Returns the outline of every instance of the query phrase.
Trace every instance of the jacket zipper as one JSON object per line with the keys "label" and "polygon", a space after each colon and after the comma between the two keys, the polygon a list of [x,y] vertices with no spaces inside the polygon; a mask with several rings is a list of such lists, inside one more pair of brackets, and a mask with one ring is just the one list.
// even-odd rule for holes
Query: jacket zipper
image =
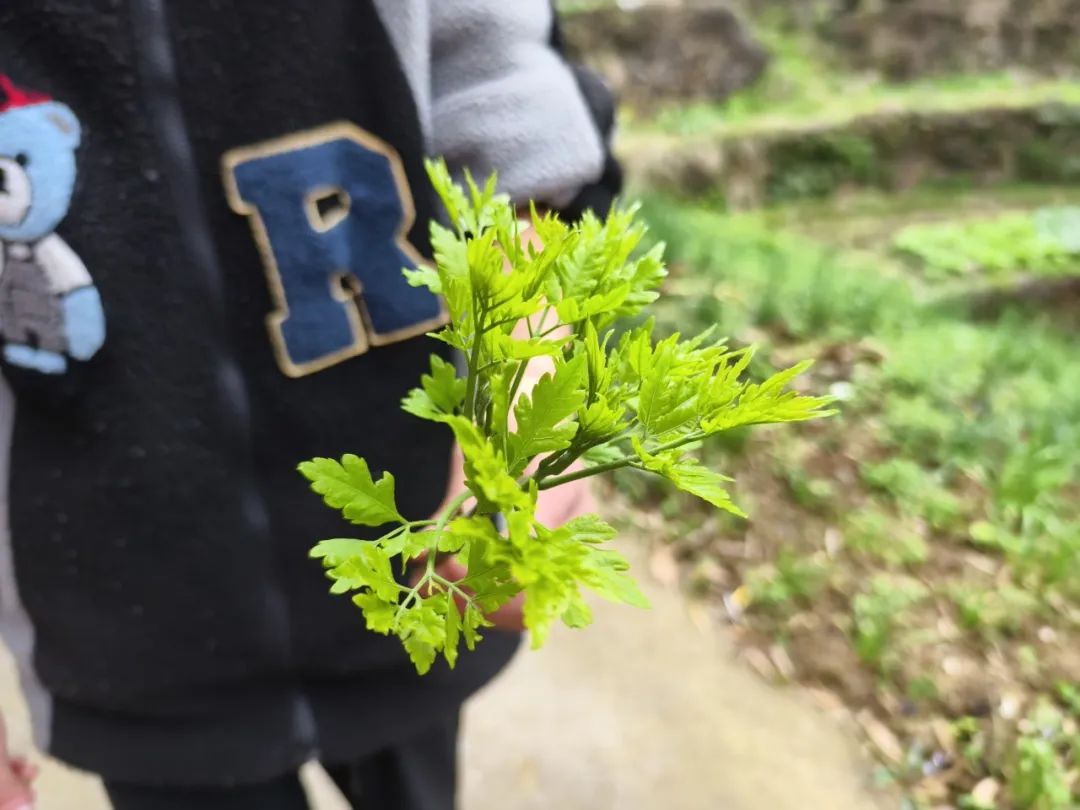
{"label": "jacket zipper", "polygon": [[[133,0],[131,5],[135,47],[138,56],[143,96],[160,150],[177,217],[177,224],[195,270],[199,273],[212,313],[208,326],[215,331],[221,350],[216,358],[215,375],[225,403],[229,430],[248,465],[253,465],[250,398],[240,366],[229,343],[223,275],[201,199],[193,150],[179,98],[178,81],[165,0]],[[288,667],[294,659],[287,601],[279,581],[276,556],[270,556],[271,574],[268,609],[280,643],[279,653]],[[254,535],[270,539],[270,522],[267,508],[250,466],[235,482],[248,524]],[[294,732],[311,757],[317,755],[317,729],[311,704],[298,684],[292,690]]]}

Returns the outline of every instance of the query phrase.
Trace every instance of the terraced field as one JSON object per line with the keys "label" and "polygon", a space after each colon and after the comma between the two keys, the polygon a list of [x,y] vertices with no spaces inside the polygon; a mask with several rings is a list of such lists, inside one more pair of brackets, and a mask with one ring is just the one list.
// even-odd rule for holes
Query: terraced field
{"label": "terraced field", "polygon": [[767,679],[806,684],[824,701],[846,705],[880,762],[878,778],[901,788],[908,808],[1075,810],[1080,800],[1080,81],[1066,71],[1050,78],[1026,71],[932,77],[904,85],[838,71],[807,41],[758,21],[759,33],[776,55],[766,79],[723,105],[671,105],[647,118],[630,116],[619,143],[657,239],[667,242],[673,269],[660,317],[665,328],[689,334],[715,325],[736,344],[755,344],[760,374],[807,355],[820,358],[808,385],[838,398],[841,416],[797,430],[729,440],[700,448],[704,459],[736,478],[735,493],[753,516],[749,523],[717,515],[682,497],[627,474],[613,484],[625,520],[657,538],[653,551],[659,570],[677,569],[686,588],[740,640],[747,661]]}

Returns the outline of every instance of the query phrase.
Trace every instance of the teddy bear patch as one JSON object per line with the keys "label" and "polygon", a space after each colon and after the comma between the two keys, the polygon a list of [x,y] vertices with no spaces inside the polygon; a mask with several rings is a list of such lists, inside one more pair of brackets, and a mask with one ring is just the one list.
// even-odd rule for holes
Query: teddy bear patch
{"label": "teddy bear patch", "polygon": [[70,108],[43,94],[18,88],[6,76],[0,76],[0,342],[5,363],[45,374],[63,374],[71,360],[85,361],[93,357],[105,342],[105,320],[100,296],[84,263],[55,231],[68,212],[76,180],[75,154],[81,139],[80,123]]}

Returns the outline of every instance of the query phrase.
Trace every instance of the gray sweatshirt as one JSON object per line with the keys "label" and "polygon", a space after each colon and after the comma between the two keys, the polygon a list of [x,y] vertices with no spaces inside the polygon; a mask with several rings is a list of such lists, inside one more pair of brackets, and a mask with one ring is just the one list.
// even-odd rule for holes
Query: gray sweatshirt
{"label": "gray sweatshirt", "polygon": [[480,178],[497,169],[502,190],[519,200],[536,199],[558,206],[568,203],[582,186],[599,179],[604,163],[604,146],[569,67],[551,47],[553,13],[549,0],[375,0],[413,89],[431,152],[444,155],[453,167],[467,167]]}

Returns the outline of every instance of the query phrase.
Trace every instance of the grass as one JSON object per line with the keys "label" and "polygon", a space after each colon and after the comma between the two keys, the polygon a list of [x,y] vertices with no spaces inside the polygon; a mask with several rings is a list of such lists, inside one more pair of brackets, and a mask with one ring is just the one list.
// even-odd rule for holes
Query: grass
{"label": "grass", "polygon": [[1057,275],[1070,272],[1077,265],[1077,255],[1080,251],[1080,208],[1046,208],[1035,213],[1019,212],[965,222],[944,222],[910,225],[897,234],[893,244],[896,249],[914,259],[934,278],[945,278],[976,273],[999,275],[1020,271],[1043,275]]}
{"label": "grass", "polygon": [[853,74],[833,62],[822,44],[809,33],[795,33],[765,15],[755,23],[755,32],[773,57],[764,79],[721,103],[700,103],[670,107],[652,118],[627,121],[631,131],[678,136],[742,136],[795,128],[834,128],[866,115],[912,111],[923,113],[959,113],[972,109],[1028,107],[1051,103],[1080,105],[1080,80],[1075,76],[1049,78],[1019,71],[934,76],[907,83],[890,82],[875,73]]}
{"label": "grass", "polygon": [[753,216],[771,230],[791,231],[823,241],[836,247],[878,249],[906,227],[921,224],[942,224],[959,225],[972,220],[986,220],[1009,214],[1026,214],[1044,207],[1067,209],[1080,205],[1080,188],[1068,185],[1058,186],[1012,184],[987,188],[930,185],[911,190],[900,196],[890,192],[867,190],[856,193],[849,192],[822,199],[795,201],[755,211]]}
{"label": "grass", "polygon": [[665,134],[681,137],[696,136],[734,137],[789,130],[837,128],[863,116],[917,111],[924,114],[943,113],[955,114],[986,108],[1026,108],[1047,104],[1080,105],[1080,82],[1074,79],[1050,79],[1027,76],[1021,73],[1003,73],[974,79],[966,76],[928,78],[911,84],[895,85],[872,78],[845,77],[822,87],[809,96],[795,96],[789,101],[768,102],[758,99],[759,90],[748,90],[750,100],[738,94],[723,104],[694,104],[670,108],[653,119],[628,122],[632,133]]}
{"label": "grass", "polygon": [[[653,118],[627,121],[623,136],[628,147],[700,146],[714,139],[807,133],[807,149],[829,132],[829,156],[844,164],[844,181],[794,165],[771,166],[781,187],[756,198],[785,202],[749,212],[724,213],[722,204],[649,196],[644,209],[658,238],[668,242],[673,274],[657,309],[661,329],[690,333],[715,325],[737,345],[758,345],[752,370],[762,375],[809,354],[820,358],[808,384],[840,401],[841,417],[795,431],[731,436],[699,448],[703,461],[736,477],[736,497],[754,517],[745,524],[629,473],[615,479],[630,512],[655,508],[666,519],[661,538],[684,563],[694,590],[722,616],[741,625],[739,637],[767,654],[782,647],[799,680],[830,689],[860,716],[871,715],[897,742],[882,759],[883,774],[902,788],[908,810],[1076,810],[1080,805],[1080,330],[1080,299],[1047,307],[1008,293],[1033,277],[1080,277],[1080,189],[1067,183],[1069,151],[1047,152],[1035,185],[973,189],[970,177],[931,178],[903,196],[851,188],[878,186],[873,152],[844,126],[867,117],[887,127],[898,115],[957,115],[981,109],[1080,107],[1080,79],[1039,77],[1021,71],[927,78],[903,85],[839,69],[822,44],[764,17],[756,30],[775,57],[764,80],[721,104],[674,105]],[[988,291],[1003,292],[1005,304],[990,315],[964,302]]]}
{"label": "grass", "polygon": [[[1080,679],[1080,338],[1080,303],[1066,325],[1036,310],[1010,309],[996,319],[971,320],[960,310],[935,305],[942,292],[962,284],[1002,283],[1030,272],[1080,273],[1072,208],[1019,209],[1018,200],[1039,201],[1029,188],[977,216],[908,228],[885,205],[863,209],[864,218],[892,218],[892,224],[856,249],[828,228],[792,227],[804,220],[779,210],[736,215],[657,198],[645,205],[656,236],[668,243],[674,273],[658,313],[663,328],[689,333],[715,324],[738,343],[760,345],[756,361],[761,374],[798,356],[819,356],[812,385],[842,399],[842,416],[792,434],[776,433],[702,448],[705,461],[737,476],[738,495],[756,517],[748,524],[716,518],[689,499],[624,476],[617,483],[635,502],[656,505],[668,518],[667,539],[691,568],[707,559],[728,571],[717,580],[744,584],[705,592],[746,625],[746,638],[784,645],[802,679],[831,687],[850,705],[880,717],[907,752],[907,762],[887,762],[889,777],[903,785],[912,806],[1070,810],[1080,801],[1077,685]],[[947,200],[934,198],[936,215],[952,210]],[[746,553],[733,558],[730,547],[741,542]],[[925,223],[924,212],[913,209],[905,214]]]}

